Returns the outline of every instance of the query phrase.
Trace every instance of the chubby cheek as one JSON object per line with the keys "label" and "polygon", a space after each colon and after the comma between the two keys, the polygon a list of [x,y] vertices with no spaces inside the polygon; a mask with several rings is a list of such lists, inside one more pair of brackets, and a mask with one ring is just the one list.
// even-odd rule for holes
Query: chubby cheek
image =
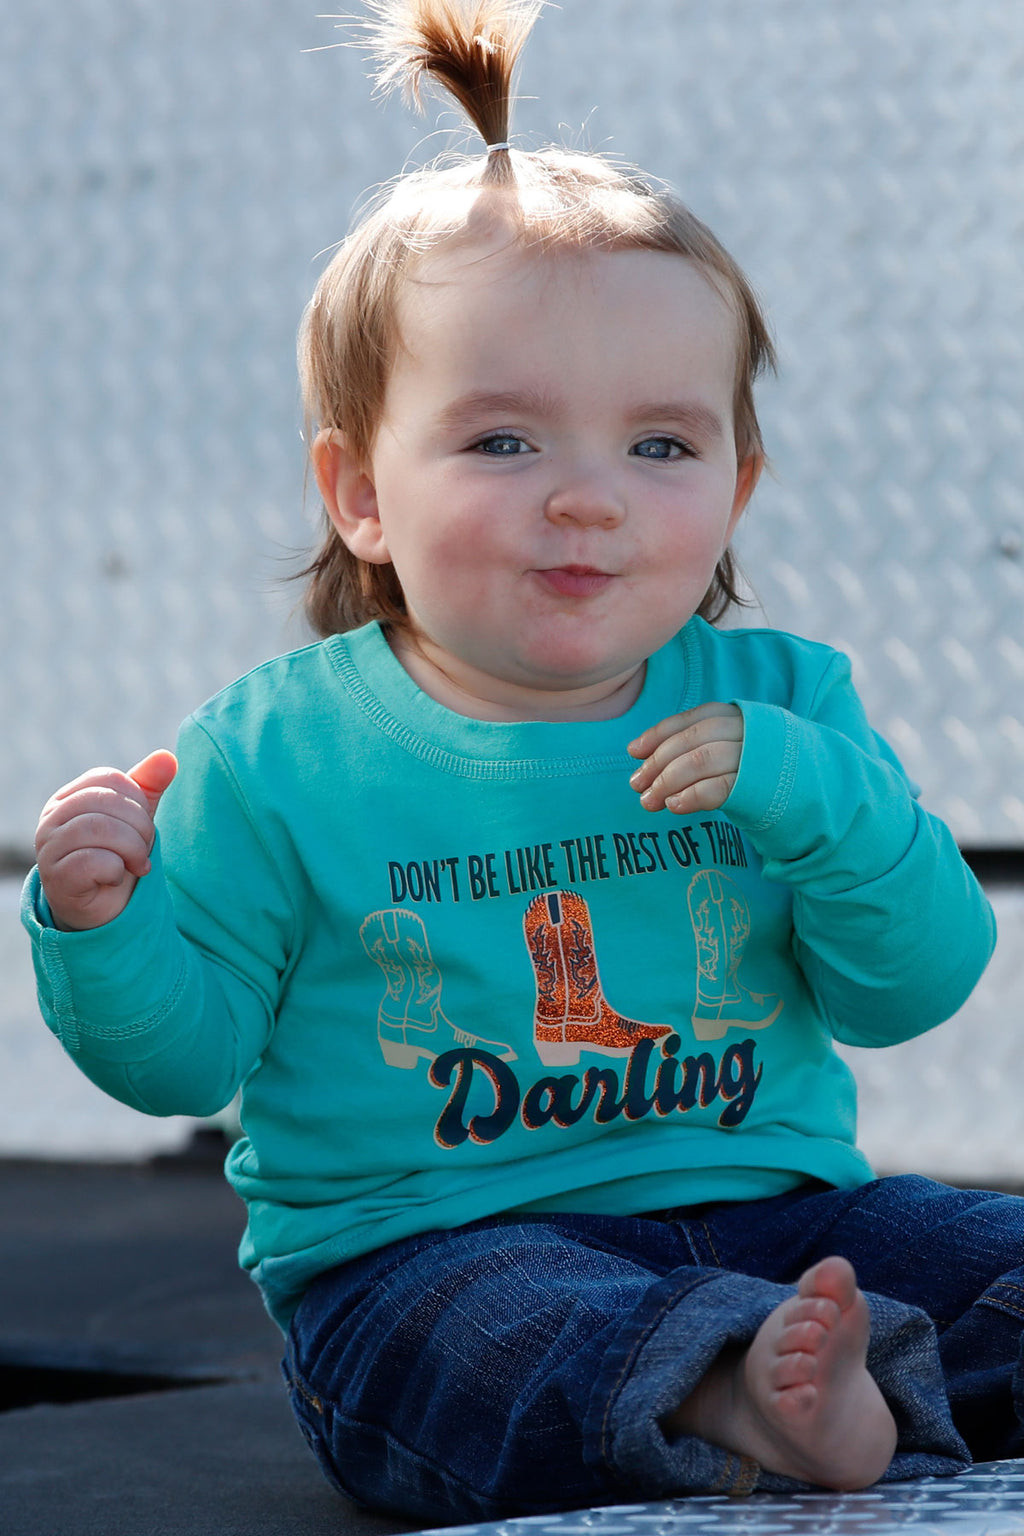
{"label": "chubby cheek", "polygon": [[493,605],[495,597],[496,563],[485,546],[485,539],[479,532],[468,529],[460,533],[450,527],[410,552],[406,560],[394,562],[411,608],[418,609],[424,619],[442,623],[460,622],[459,616],[472,615],[479,623]]}
{"label": "chubby cheek", "polygon": [[681,627],[698,608],[713,579],[715,571],[724,549],[723,540],[714,533],[706,532],[701,536],[693,536],[684,538],[667,537],[651,559],[646,578],[637,583],[637,597],[648,604],[651,616],[658,612],[668,617],[675,615],[675,627]]}
{"label": "chubby cheek", "polygon": [[666,525],[672,530],[662,547],[661,558],[676,564],[679,569],[684,571],[688,568],[699,571],[706,567],[714,568],[726,546],[729,532],[728,519],[724,514],[717,513]]}
{"label": "chubby cheek", "polygon": [[446,576],[453,582],[459,573],[477,563],[480,542],[478,534],[445,511],[434,512],[431,507],[425,507],[412,518],[381,519],[387,545],[393,564],[403,582],[434,582]]}
{"label": "chubby cheek", "polygon": [[481,582],[495,576],[505,576],[522,563],[523,550],[516,550],[498,508],[489,509],[485,518],[475,515],[445,517],[443,525],[433,527],[423,554],[432,571],[450,584],[457,582]]}

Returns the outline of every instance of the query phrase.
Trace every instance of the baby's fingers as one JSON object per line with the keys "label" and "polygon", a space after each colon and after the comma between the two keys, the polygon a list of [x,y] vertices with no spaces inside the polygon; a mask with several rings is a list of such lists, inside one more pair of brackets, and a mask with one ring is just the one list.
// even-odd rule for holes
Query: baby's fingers
{"label": "baby's fingers", "polygon": [[742,738],[742,713],[735,704],[707,702],[687,711],[667,717],[645,731],[626,747],[631,756],[646,760],[663,748],[670,739],[688,731],[693,742],[720,734],[715,728],[707,729],[710,722],[732,721],[731,731],[738,729]]}
{"label": "baby's fingers", "polygon": [[136,831],[145,844],[147,854],[154,837],[154,824],[143,791],[124,775],[109,769],[104,779],[85,778],[65,787],[54,795],[44,808],[36,834],[36,855],[44,855],[46,847],[62,828],[77,824],[82,846],[87,846],[96,836],[102,840],[104,827],[109,823],[122,822]]}
{"label": "baby's fingers", "polygon": [[57,913],[86,911],[100,899],[126,885],[128,892],[134,887],[136,875],[117,852],[101,848],[86,848],[71,851],[45,876],[44,887],[52,912]]}
{"label": "baby's fingers", "polygon": [[678,815],[719,808],[731,792],[738,771],[744,732],[742,712],[733,704],[709,703],[679,715],[669,717],[647,731],[628,747],[631,754],[645,759],[629,780],[647,810],[656,811],[666,808]]}
{"label": "baby's fingers", "polygon": [[715,741],[695,748],[672,760],[641,794],[641,802],[647,810],[655,811],[665,808],[676,814],[715,810],[721,806],[731,793],[739,767],[740,743],[729,741]]}
{"label": "baby's fingers", "polygon": [[137,877],[147,873],[153,838],[152,822],[111,815],[98,810],[80,813],[53,827],[39,851],[39,868],[47,890],[56,882],[69,894],[81,895],[90,877],[96,885],[120,885],[125,870]]}
{"label": "baby's fingers", "polygon": [[631,775],[630,784],[641,796],[653,786],[666,768],[679,759],[695,753],[694,766],[703,777],[701,753],[716,742],[725,742],[741,746],[743,738],[743,719],[740,711],[735,705],[709,704],[680,715],[669,717],[642,734],[627,748],[633,756],[643,756],[643,764]]}

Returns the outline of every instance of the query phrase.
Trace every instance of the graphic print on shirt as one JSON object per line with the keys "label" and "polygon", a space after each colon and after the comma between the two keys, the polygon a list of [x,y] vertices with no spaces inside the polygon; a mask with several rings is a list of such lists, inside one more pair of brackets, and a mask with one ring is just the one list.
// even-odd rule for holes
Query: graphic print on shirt
{"label": "graphic print on shirt", "polygon": [[628,1056],[641,1039],[656,1040],[671,1033],[671,1026],[639,1022],[616,1011],[605,998],[599,974],[589,910],[586,902],[576,891],[562,890],[535,897],[528,905],[522,923],[536,981],[534,1039],[537,1052],[545,1066],[577,1065],[581,1049],[607,1056]]}
{"label": "graphic print on shirt", "polygon": [[[492,1143],[517,1124],[528,1130],[574,1126],[586,1117],[598,1124],[682,1114],[718,1107],[717,1124],[731,1130],[746,1120],[763,1075],[754,1037],[732,1042],[718,1055],[702,1049],[686,1053],[678,1025],[639,1020],[617,1010],[604,994],[589,903],[578,890],[563,886],[532,896],[523,913],[522,934],[534,973],[533,1044],[544,1069],[564,1069],[556,1075],[534,1075],[508,1064],[519,1059],[511,1045],[476,1035],[449,1020],[441,1007],[442,977],[421,916],[404,906],[370,912],[359,929],[363,949],[383,974],[384,990],[377,1012],[378,1039],[386,1065],[410,1071],[426,1060],[429,1087],[447,1092],[434,1126],[434,1142],[447,1149]],[[695,943],[691,1023],[697,1042],[721,1041],[729,1030],[756,1031],[769,1027],[784,1009],[781,996],[754,991],[744,967],[751,930],[750,906],[739,882],[719,870],[703,869],[689,877],[685,903]],[[579,1065],[583,1055],[605,1057],[605,1065]]]}
{"label": "graphic print on shirt", "polygon": [[749,936],[751,923],[749,905],[738,884],[732,878],[712,869],[694,875],[687,890],[687,901],[697,947],[697,978],[696,1005],[690,1021],[699,1041],[720,1040],[730,1027],[746,1030],[767,1028],[778,1016],[784,1003],[777,995],[755,993],[740,982],[737,976]]}
{"label": "graphic print on shirt", "polygon": [[431,1060],[457,1046],[484,1049],[502,1061],[516,1060],[516,1052],[505,1043],[488,1040],[456,1027],[446,1018],[441,1006],[442,977],[431,953],[424,924],[418,914],[404,909],[384,909],[368,915],[360,929],[360,938],[368,956],[379,966],[385,978],[385,990],[378,1012],[378,1036],[385,1064],[402,1069],[414,1068],[421,1056]]}

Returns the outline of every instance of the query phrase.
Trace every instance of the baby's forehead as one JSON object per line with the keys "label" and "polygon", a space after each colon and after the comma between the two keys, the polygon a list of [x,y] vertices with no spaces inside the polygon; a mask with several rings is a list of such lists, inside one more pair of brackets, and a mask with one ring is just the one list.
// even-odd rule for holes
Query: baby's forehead
{"label": "baby's forehead", "polygon": [[[461,232],[410,261],[396,295],[399,324],[404,317],[412,321],[441,296],[465,294],[500,294],[503,305],[535,305],[538,296],[553,293],[567,302],[602,290],[632,288],[641,306],[655,315],[670,302],[697,304],[711,313],[725,336],[734,341],[739,326],[738,306],[719,274],[691,256],[640,245],[560,243],[531,239],[529,233],[495,228],[482,232]],[[602,312],[602,323],[613,323],[615,307]]]}

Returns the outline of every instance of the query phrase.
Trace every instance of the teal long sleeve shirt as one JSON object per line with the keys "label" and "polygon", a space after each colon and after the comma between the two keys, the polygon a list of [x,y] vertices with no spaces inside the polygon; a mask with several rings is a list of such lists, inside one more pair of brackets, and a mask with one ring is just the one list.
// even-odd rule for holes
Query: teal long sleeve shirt
{"label": "teal long sleeve shirt", "polygon": [[[855,1141],[855,1084],[832,1041],[880,1047],[927,1031],[957,1010],[978,980],[994,945],[993,915],[944,824],[921,809],[896,759],[869,727],[840,653],[772,630],[715,631],[697,618],[649,662],[641,697],[622,718],[573,724],[483,722],[452,714],[416,688],[374,624],[266,663],[209,701],[182,726],[179,775],[161,803],[153,866],[115,922],[83,934],[54,930],[34,873],[23,899],[45,1019],[92,1081],[127,1104],[155,1114],[211,1114],[241,1089],[243,1136],[230,1155],[227,1174],[249,1208],[242,1257],[282,1327],[316,1273],[391,1240],[509,1210],[583,1210],[627,1214],[713,1199],[756,1200],[814,1177],[848,1188],[873,1176]],[[629,783],[628,741],[666,716],[710,700],[737,702],[745,719],[742,758],[733,790],[721,811],[689,817],[645,813]]]}

